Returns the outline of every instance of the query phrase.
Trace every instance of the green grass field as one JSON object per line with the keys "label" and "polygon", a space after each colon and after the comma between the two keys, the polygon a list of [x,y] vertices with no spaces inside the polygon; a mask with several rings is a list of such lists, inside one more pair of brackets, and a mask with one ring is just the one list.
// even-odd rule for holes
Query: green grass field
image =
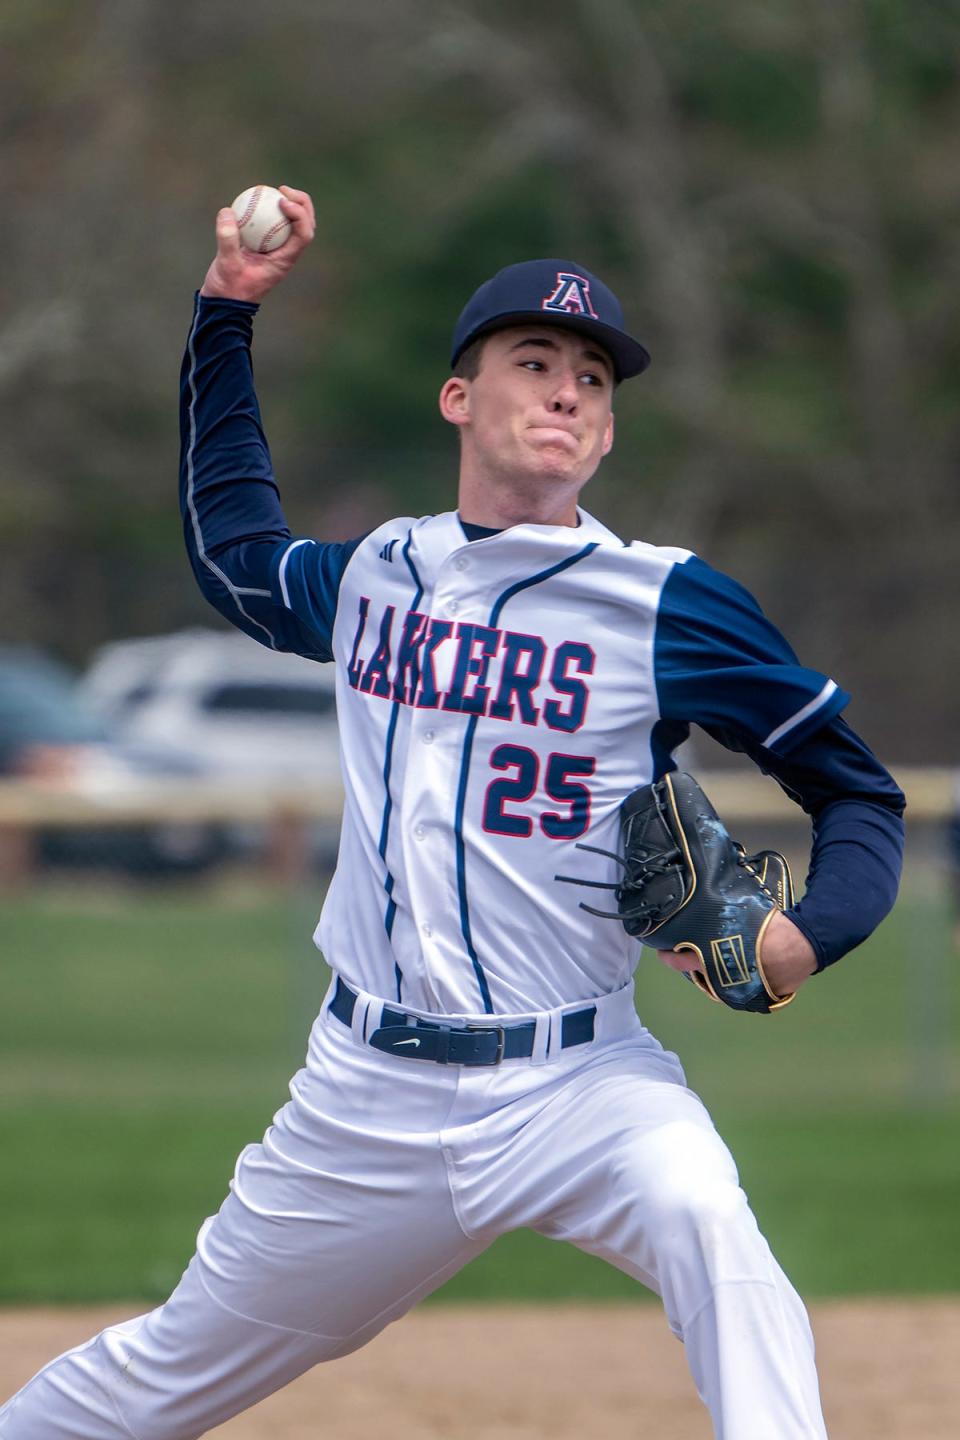
{"label": "green grass field", "polygon": [[[9,1302],[153,1299],[167,1294],[188,1259],[200,1221],[219,1206],[239,1148],[259,1136],[283,1101],[324,988],[326,976],[309,939],[318,902],[238,887],[210,892],[109,889],[41,890],[3,909],[3,1044],[0,1056],[0,1301]],[[956,1032],[956,994],[946,995],[946,916],[931,910],[929,894],[909,892],[876,936],[777,1017],[735,1016],[706,1001],[651,956],[640,963],[637,1004],[648,1025],[683,1058],[690,1084],[704,1097],[740,1164],[741,1177],[774,1250],[805,1295],[960,1290],[960,1249],[954,1242],[960,1184],[960,1088],[950,1043]],[[622,1299],[645,1292],[602,1263],[523,1232],[504,1239],[441,1291],[440,1299]]]}

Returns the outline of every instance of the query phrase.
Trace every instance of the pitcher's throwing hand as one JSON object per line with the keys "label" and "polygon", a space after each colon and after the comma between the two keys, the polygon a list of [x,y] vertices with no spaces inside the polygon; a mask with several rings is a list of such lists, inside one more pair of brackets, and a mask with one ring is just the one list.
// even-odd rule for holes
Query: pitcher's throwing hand
{"label": "pitcher's throwing hand", "polygon": [[241,243],[237,217],[230,206],[222,208],[216,216],[216,254],[208,270],[200,293],[205,297],[237,300],[258,303],[287,275],[314,237],[316,228],[313,202],[307,192],[281,184],[281,208],[291,223],[291,235],[278,249],[262,253],[245,248]]}

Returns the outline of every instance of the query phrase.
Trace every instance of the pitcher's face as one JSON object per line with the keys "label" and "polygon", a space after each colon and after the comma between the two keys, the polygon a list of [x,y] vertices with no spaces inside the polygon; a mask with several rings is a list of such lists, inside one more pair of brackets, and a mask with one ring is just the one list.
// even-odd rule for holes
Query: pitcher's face
{"label": "pitcher's face", "polygon": [[513,475],[523,483],[534,477],[582,485],[591,477],[613,444],[613,371],[610,359],[598,342],[571,329],[534,323],[505,328],[486,337],[478,374],[472,380],[448,381],[440,401],[445,417],[461,427],[464,460],[475,470],[505,480]]}

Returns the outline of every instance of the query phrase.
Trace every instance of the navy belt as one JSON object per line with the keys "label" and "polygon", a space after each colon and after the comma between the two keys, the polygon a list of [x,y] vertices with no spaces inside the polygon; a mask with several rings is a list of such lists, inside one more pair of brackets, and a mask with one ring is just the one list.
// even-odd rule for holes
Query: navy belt
{"label": "navy belt", "polygon": [[[515,1025],[477,1024],[455,1026],[410,1015],[383,1004],[379,1027],[367,1037],[367,1043],[378,1050],[401,1057],[467,1066],[493,1066],[505,1059],[530,1057],[533,1052],[536,1030],[536,1021],[521,1022]],[[580,1010],[563,1014],[561,1024],[561,1048],[565,1049],[592,1041],[595,1033],[596,1005],[591,1005]],[[329,1011],[347,1027],[351,1026],[357,999],[356,994],[339,976]]]}

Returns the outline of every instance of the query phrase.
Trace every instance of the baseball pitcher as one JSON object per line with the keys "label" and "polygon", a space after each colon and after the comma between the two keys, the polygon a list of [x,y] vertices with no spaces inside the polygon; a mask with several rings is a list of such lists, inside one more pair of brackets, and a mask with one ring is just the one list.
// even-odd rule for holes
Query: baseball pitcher
{"label": "baseball pitcher", "polygon": [[[674,1056],[661,1046],[635,1011],[633,975],[643,944],[689,975],[710,1000],[768,1015],[869,934],[893,905],[901,863],[903,795],[841,715],[849,697],[832,678],[804,666],[744,588],[685,549],[623,540],[580,506],[581,492],[614,442],[614,391],[650,363],[607,285],[570,259],[535,259],[508,266],[474,292],[456,323],[439,412],[461,441],[456,508],[429,517],[396,516],[349,544],[292,536],[282,511],[252,379],[251,346],[257,306],[306,250],[315,230],[309,195],[283,187],[292,236],[269,255],[242,249],[231,210],[217,216],[217,251],[195,303],[181,378],[181,497],[186,542],[197,583],[221,614],[264,645],[335,665],[345,798],[340,857],[315,936],[334,973],[304,1061],[263,1140],[242,1151],[223,1207],[200,1227],[195,1254],[169,1301],[56,1359],[0,1410],[1,1440],[185,1440],[202,1435],[315,1365],[359,1348],[507,1231],[524,1226],[602,1257],[659,1295],[716,1431],[725,1440],[824,1440],[812,1338],[804,1307],[757,1227],[729,1152]],[[805,895],[795,903],[783,857],[737,847],[693,777],[678,774],[671,756],[695,724],[754,760],[812,817],[812,857]]]}

